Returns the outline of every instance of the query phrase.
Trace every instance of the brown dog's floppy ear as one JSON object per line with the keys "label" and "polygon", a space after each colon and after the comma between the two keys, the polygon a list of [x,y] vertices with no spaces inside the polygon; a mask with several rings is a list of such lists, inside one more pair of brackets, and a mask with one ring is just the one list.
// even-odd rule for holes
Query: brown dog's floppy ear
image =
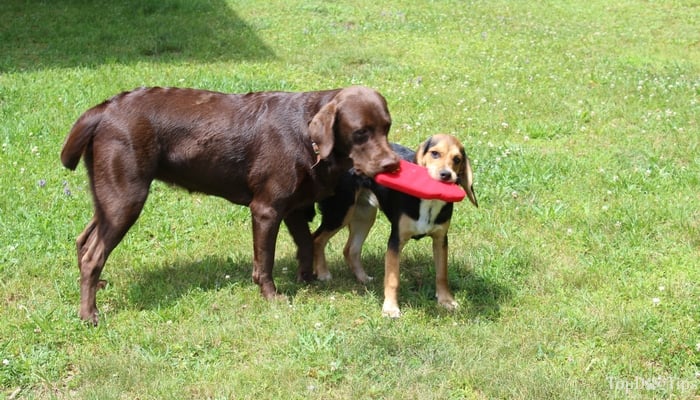
{"label": "brown dog's floppy ear", "polygon": [[467,195],[470,201],[478,208],[478,204],[475,193],[473,189],[473,174],[469,158],[465,156],[463,164],[463,171],[461,171],[460,183]]}
{"label": "brown dog's floppy ear", "polygon": [[333,127],[335,120],[337,105],[336,101],[331,101],[321,108],[321,109],[313,118],[309,125],[309,134],[312,141],[318,146],[319,156],[322,159],[328,158],[334,146],[334,136]]}

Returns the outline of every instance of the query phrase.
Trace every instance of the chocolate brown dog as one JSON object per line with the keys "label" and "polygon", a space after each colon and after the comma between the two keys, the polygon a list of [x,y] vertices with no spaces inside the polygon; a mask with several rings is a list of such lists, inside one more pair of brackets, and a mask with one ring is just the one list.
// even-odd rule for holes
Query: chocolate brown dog
{"label": "chocolate brown dog", "polygon": [[96,290],[105,284],[99,277],[108,257],[139,216],[148,195],[151,182],[156,179],[177,185],[192,191],[219,196],[237,204],[249,206],[252,214],[254,248],[252,276],[266,299],[278,295],[272,276],[277,234],[283,220],[297,245],[298,279],[308,281],[313,279],[313,240],[307,224],[313,215],[314,202],[331,194],[340,176],[352,166],[361,174],[372,177],[379,172],[397,169],[399,159],[386,142],[391,120],[385,99],[376,91],[363,87],[299,93],[283,92],[262,92],[239,95],[191,89],[155,88],[138,89],[120,94],[86,111],[73,126],[62,149],[61,160],[65,167],[74,170],[82,156],[86,165],[93,197],[94,216],[76,240],[80,278],[80,318],[97,325]]}

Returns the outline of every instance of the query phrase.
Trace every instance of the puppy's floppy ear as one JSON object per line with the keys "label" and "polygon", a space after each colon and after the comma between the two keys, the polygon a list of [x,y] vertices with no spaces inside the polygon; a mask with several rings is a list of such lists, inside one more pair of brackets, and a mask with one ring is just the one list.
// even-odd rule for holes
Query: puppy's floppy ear
{"label": "puppy's floppy ear", "polygon": [[321,108],[321,109],[313,118],[309,125],[309,135],[312,141],[317,144],[319,151],[319,158],[324,159],[330,155],[334,145],[334,134],[333,127],[337,109],[337,105],[336,101],[331,101]]}
{"label": "puppy's floppy ear", "polygon": [[475,193],[473,189],[473,174],[469,158],[464,154],[464,160],[462,169],[460,172],[460,183],[465,191],[467,196],[472,203],[478,208],[478,204],[477,199]]}
{"label": "puppy's floppy ear", "polygon": [[433,143],[433,136],[431,136],[422,143],[419,147],[415,157],[416,157],[416,164],[425,167],[426,165],[425,161],[423,160],[425,155],[430,147],[432,147]]}

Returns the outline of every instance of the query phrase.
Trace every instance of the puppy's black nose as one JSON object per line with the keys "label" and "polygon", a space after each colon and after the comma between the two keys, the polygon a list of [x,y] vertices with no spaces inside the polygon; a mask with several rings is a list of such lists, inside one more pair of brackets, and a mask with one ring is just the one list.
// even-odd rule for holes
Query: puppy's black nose
{"label": "puppy's black nose", "polygon": [[450,171],[446,170],[442,170],[441,172],[440,170],[440,179],[443,181],[451,181],[452,179],[452,174]]}

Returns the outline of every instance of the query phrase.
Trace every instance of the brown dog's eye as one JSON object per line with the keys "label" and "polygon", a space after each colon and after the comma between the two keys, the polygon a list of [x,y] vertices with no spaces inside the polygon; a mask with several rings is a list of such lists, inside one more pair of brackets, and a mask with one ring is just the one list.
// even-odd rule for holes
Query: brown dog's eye
{"label": "brown dog's eye", "polygon": [[437,151],[434,150],[430,152],[430,156],[431,155],[433,159],[439,159],[440,157],[440,153]]}
{"label": "brown dog's eye", "polygon": [[352,136],[354,144],[361,144],[369,140],[369,131],[367,128],[363,128],[356,131],[354,131]]}

